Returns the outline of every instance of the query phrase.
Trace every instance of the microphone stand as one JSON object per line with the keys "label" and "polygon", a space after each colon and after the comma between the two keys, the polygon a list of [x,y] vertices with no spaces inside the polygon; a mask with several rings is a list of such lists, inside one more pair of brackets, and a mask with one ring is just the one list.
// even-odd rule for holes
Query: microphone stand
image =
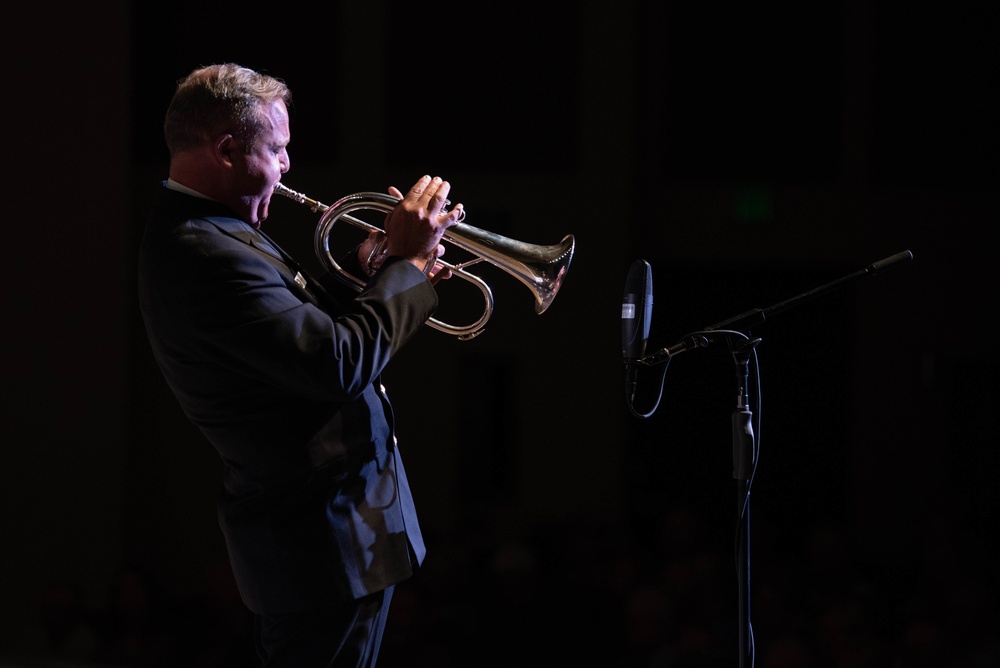
{"label": "microphone stand", "polygon": [[737,563],[738,583],[740,668],[746,660],[752,666],[753,648],[750,609],[750,555],[749,544],[750,522],[750,489],[752,474],[757,462],[752,412],[750,408],[749,391],[749,357],[761,339],[757,338],[749,341],[744,341],[737,347],[730,339],[730,348],[736,366],[738,391],[736,408],[732,414],[733,477],[737,482]]}
{"label": "microphone stand", "polygon": [[758,452],[753,427],[753,416],[750,406],[749,377],[749,361],[761,339],[740,332],[738,328],[749,328],[762,323],[769,317],[834,290],[859,277],[872,275],[913,257],[908,249],[872,264],[862,269],[764,309],[752,309],[684,337],[680,342],[656,352],[638,361],[642,366],[654,366],[665,362],[684,351],[707,346],[721,336],[727,340],[734,361],[738,387],[736,407],[731,416],[733,443],[733,477],[737,482],[737,556],[739,619],[739,668],[752,667],[754,652],[751,617],[750,592],[750,490]]}

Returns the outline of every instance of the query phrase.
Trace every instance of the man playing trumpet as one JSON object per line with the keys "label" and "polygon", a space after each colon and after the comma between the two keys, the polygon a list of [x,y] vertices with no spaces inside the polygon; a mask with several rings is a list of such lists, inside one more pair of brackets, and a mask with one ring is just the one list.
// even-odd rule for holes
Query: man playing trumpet
{"label": "man playing trumpet", "polygon": [[217,511],[239,592],[254,616],[257,651],[265,668],[374,667],[394,586],[410,576],[425,556],[424,545],[393,430],[392,409],[378,378],[394,355],[431,316],[439,303],[432,284],[451,272],[435,273],[435,261],[443,252],[442,235],[464,215],[461,203],[445,211],[450,183],[424,175],[405,193],[389,188],[400,201],[385,219],[385,259],[366,273],[379,232],[374,232],[343,266],[368,281],[360,292],[333,280],[311,278],[260,231],[276,184],[289,169],[289,89],[279,80],[231,63],[199,68],[180,81],[166,114],[163,132],[170,155],[169,174],[153,204],[140,247],[138,274],[140,307],[155,359],[186,415],[218,451],[225,469]]}

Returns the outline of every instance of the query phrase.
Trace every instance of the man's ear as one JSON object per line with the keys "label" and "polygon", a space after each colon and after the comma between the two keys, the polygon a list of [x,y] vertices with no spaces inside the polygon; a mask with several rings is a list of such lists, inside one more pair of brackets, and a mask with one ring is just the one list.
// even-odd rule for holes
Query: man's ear
{"label": "man's ear", "polygon": [[226,165],[231,167],[233,165],[232,156],[233,151],[239,150],[237,143],[233,135],[227,133],[216,138],[213,147],[213,153],[215,158]]}

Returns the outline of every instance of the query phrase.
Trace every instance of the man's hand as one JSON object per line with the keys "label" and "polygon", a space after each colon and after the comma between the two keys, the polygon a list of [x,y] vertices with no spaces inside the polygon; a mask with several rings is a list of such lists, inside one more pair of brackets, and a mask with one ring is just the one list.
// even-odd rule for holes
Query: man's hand
{"label": "man's hand", "polygon": [[445,210],[450,184],[439,177],[432,177],[424,175],[404,196],[396,187],[389,187],[389,193],[401,200],[386,219],[387,250],[388,254],[406,259],[429,275],[439,280],[450,277],[451,272],[433,262],[445,252],[441,241],[444,231],[464,218],[464,206],[460,203],[449,211]]}

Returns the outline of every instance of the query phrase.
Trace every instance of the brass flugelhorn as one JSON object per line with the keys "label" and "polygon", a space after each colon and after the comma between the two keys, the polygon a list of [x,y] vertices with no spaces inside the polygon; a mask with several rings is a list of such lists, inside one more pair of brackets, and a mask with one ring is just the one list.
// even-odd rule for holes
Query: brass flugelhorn
{"label": "brass flugelhorn", "polygon": [[[460,222],[445,230],[443,240],[473,255],[472,260],[452,265],[438,258],[437,263],[451,271],[453,276],[472,282],[482,292],[485,303],[482,315],[473,323],[463,326],[452,325],[433,318],[428,319],[428,326],[456,336],[461,340],[468,340],[480,334],[492,314],[494,302],[491,287],[479,277],[464,269],[484,260],[510,274],[530,289],[535,298],[535,312],[540,315],[551,305],[567,273],[575,248],[575,237],[567,234],[558,244],[541,246],[510,239]],[[278,183],[273,192],[310,207],[314,213],[323,212],[315,229],[314,244],[317,257],[327,270],[335,273],[360,291],[366,282],[341,268],[331,253],[329,239],[332,228],[341,219],[368,232],[383,230],[350,214],[362,210],[374,210],[390,213],[400,200],[388,194],[373,192],[360,192],[346,196],[329,206]]]}

